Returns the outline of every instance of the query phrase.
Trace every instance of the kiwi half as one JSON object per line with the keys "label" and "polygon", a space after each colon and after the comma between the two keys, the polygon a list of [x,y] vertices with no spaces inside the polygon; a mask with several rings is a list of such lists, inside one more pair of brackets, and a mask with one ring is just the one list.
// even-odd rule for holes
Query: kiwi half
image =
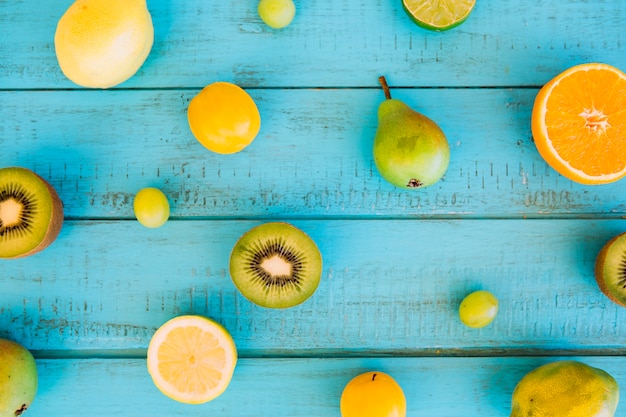
{"label": "kiwi half", "polygon": [[16,258],[28,256],[37,253],[51,244],[59,234],[63,221],[63,205],[57,193],[49,183],[31,170],[19,167],[0,168],[0,258]]}
{"label": "kiwi half", "polygon": [[610,299],[619,305],[626,307],[626,232],[614,237],[606,243],[597,256],[595,266],[595,277],[598,285],[603,293]]}
{"label": "kiwi half", "polygon": [[230,256],[230,274],[235,285],[244,297],[258,305],[270,308],[289,308],[304,302],[315,292],[320,282],[322,270],[322,259],[320,251],[313,240],[301,230],[290,224],[282,222],[270,222],[253,228],[244,234],[235,245]]}

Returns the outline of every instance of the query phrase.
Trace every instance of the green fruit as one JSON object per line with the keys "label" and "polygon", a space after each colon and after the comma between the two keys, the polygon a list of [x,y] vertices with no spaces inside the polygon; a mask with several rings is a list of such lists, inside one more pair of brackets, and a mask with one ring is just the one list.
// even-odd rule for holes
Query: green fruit
{"label": "green fruit", "polygon": [[499,305],[498,300],[492,293],[483,290],[473,292],[465,297],[461,303],[459,309],[459,316],[461,321],[467,326],[473,328],[481,328],[490,324],[495,318],[497,314]]}
{"label": "green fruit", "polygon": [[48,247],[57,237],[61,229],[63,221],[63,205],[57,193],[49,183],[29,169],[17,167],[0,168],[0,258],[17,258],[32,255]]}
{"label": "green fruit", "polygon": [[163,192],[156,188],[148,187],[139,191],[135,196],[133,203],[133,207],[136,218],[143,226],[150,228],[157,228],[163,225],[168,220],[170,212],[170,207],[167,198]]}
{"label": "green fruit", "polygon": [[379,78],[385,92],[386,99],[380,105],[378,111],[378,126],[374,141],[373,155],[376,166],[382,177],[393,185],[404,188],[418,188],[432,185],[441,179],[449,166],[450,152],[448,142],[443,132],[437,124],[427,117],[413,110],[403,102],[396,99],[392,99],[384,77]]}
{"label": "green fruit", "polygon": [[611,300],[621,306],[626,307],[626,233],[622,233],[609,240],[603,247],[597,256],[595,266],[595,275],[596,281],[602,292]]}
{"label": "green fruit", "polygon": [[272,222],[255,227],[244,234],[233,248],[230,259],[230,273],[234,284],[246,298],[258,305],[270,308],[286,308],[295,306],[307,300],[316,290],[320,282],[322,270],[322,259],[319,249],[311,238],[298,228],[284,222]]}
{"label": "green fruit", "polygon": [[443,31],[451,29],[459,25],[467,19],[475,5],[476,0],[403,0],[403,7],[415,23],[424,28],[436,31]]}
{"label": "green fruit", "polygon": [[0,339],[0,417],[15,417],[21,415],[31,404],[35,397],[38,383],[38,375],[35,361],[32,355],[26,348],[15,342],[4,339]]}

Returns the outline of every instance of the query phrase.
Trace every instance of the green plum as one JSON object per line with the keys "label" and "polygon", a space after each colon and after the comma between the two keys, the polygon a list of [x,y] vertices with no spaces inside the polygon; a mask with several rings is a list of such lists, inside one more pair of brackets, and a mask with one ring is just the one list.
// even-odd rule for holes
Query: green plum
{"label": "green plum", "polygon": [[490,291],[480,290],[471,293],[464,298],[461,303],[459,309],[459,316],[461,321],[467,326],[473,328],[481,328],[490,324],[495,318],[498,312],[499,306],[499,301]]}

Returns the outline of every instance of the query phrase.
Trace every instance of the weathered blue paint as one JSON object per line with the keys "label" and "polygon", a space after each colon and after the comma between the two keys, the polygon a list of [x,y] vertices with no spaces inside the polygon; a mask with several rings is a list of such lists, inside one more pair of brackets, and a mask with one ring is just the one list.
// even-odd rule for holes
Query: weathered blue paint
{"label": "weathered blue paint", "polygon": [[[112,90],[84,90],[66,80],[55,61],[53,38],[56,22],[72,0],[0,1],[0,166],[25,165],[49,180],[64,201],[66,221],[58,240],[43,252],[29,258],[0,262],[0,335],[21,342],[37,355],[41,381],[38,397],[26,417],[105,416],[338,416],[341,389],[358,372],[375,369],[392,373],[407,393],[409,415],[440,417],[465,415],[506,416],[516,380],[536,365],[571,356],[606,370],[626,387],[625,336],[626,310],[609,301],[597,288],[593,275],[595,256],[606,240],[626,230],[625,182],[587,187],[564,179],[544,163],[531,141],[530,118],[534,97],[542,84],[571,65],[599,60],[626,69],[623,31],[626,9],[622,0],[537,2],[480,0],[464,25],[444,33],[429,32],[414,25],[402,9],[401,1],[295,1],[299,11],[291,27],[277,31],[265,27],[256,15],[256,0],[218,2],[147,0],[155,25],[155,44],[147,62],[133,78]],[[204,406],[185,406],[163,397],[151,383],[145,365],[145,350],[155,329],[170,317],[190,313],[208,315],[223,324],[233,335],[241,358],[231,385],[222,397]],[[237,292],[228,276],[228,257],[236,239],[253,225],[272,220],[290,220],[316,240],[324,258],[324,273],[317,294],[298,307],[278,312],[254,306]],[[452,162],[442,182],[416,192],[399,190],[384,182],[375,170],[371,153],[378,104],[384,97],[376,79],[385,74],[395,96],[438,122],[450,140]],[[207,151],[190,134],[185,113],[189,101],[203,86],[218,80],[235,82],[247,89],[258,105],[263,120],[260,135],[251,146],[237,155],[219,155]],[[458,303],[468,292],[488,288],[500,298],[500,312],[493,324],[481,330],[466,329],[457,318]],[[146,229],[133,220],[132,195],[145,186],[160,187],[172,204],[172,219],[160,229]],[[626,417],[626,407],[619,406],[617,417]]]}

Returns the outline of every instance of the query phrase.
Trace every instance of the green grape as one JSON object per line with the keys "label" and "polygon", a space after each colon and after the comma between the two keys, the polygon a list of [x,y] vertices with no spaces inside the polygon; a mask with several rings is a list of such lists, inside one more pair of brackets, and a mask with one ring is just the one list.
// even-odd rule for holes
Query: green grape
{"label": "green grape", "polygon": [[170,212],[170,207],[167,198],[162,191],[156,188],[149,187],[141,190],[136,194],[133,204],[134,213],[138,221],[143,225],[150,228],[156,228],[161,226],[168,220]]}
{"label": "green grape", "polygon": [[258,5],[258,13],[262,20],[269,26],[275,29],[283,28],[290,24],[295,16],[296,10],[295,5],[292,0],[261,0]]}
{"label": "green grape", "polygon": [[460,304],[459,315],[462,322],[469,327],[474,328],[481,328],[487,326],[494,320],[498,310],[498,299],[491,293],[484,290],[480,290],[467,295]]}

